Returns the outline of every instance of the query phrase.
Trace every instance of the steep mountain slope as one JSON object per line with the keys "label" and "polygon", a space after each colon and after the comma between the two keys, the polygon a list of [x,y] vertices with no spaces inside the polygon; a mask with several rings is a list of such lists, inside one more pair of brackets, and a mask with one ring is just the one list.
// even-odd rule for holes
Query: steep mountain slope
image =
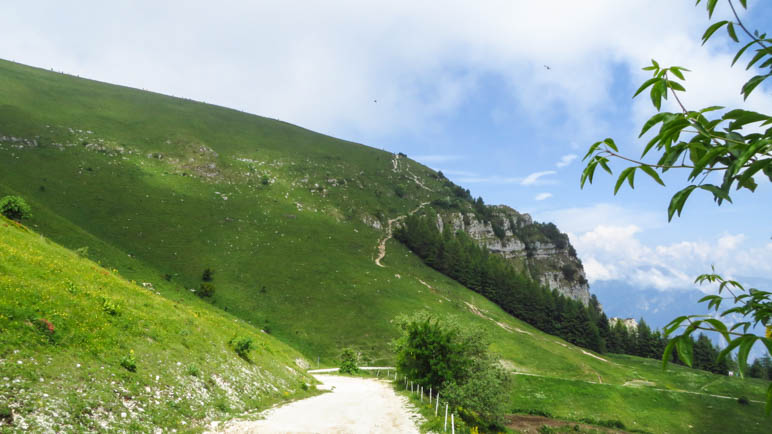
{"label": "steep mountain slope", "polygon": [[[479,209],[462,190],[429,169],[402,156],[317,134],[288,124],[218,107],[76,78],[0,61],[0,194],[23,195],[34,207],[32,227],[69,248],[88,247],[88,255],[128,279],[152,283],[164,297],[188,305],[206,267],[215,270],[212,304],[286,342],[313,361],[332,364],[343,347],[352,346],[377,363],[390,361],[387,342],[397,334],[391,322],[396,315],[422,309],[456,316],[460,323],[488,331],[505,367],[520,374],[518,382],[545,380],[557,393],[540,402],[539,407],[571,418],[595,416],[595,406],[567,410],[558,404],[562,390],[571,390],[574,381],[591,391],[614,387],[607,411],[611,412],[620,395],[634,400],[637,392],[624,384],[646,384],[648,397],[671,397],[665,389],[681,389],[720,394],[746,394],[754,400],[763,397],[762,385],[675,368],[669,373],[622,358],[594,354],[547,335],[510,316],[489,301],[431,269],[387,234],[400,216],[433,208],[445,223],[482,226],[488,226],[502,246],[523,243],[511,257],[536,278],[545,270],[562,275],[566,289],[581,282],[581,273],[562,270],[568,264],[582,271],[568,244],[560,247],[550,228],[530,228],[524,215],[513,225],[494,217],[515,211]],[[706,411],[720,399],[707,397],[694,404],[686,395],[677,399],[690,404],[649,411],[646,418],[625,412],[624,423],[653,427],[658,412],[682,415],[696,406]],[[743,417],[753,417],[753,406],[739,408],[719,423],[731,423]],[[476,231],[489,246],[497,242],[486,228]],[[668,431],[688,431],[686,423],[669,421]],[[514,388],[512,405],[524,409],[522,395]],[[556,253],[560,259],[549,265],[548,253]],[[382,244],[386,255],[376,264]]]}
{"label": "steep mountain slope", "polygon": [[[291,125],[230,110],[71,77],[3,62],[0,69],[0,154],[0,190],[19,193],[33,203],[39,217],[34,222],[43,233],[72,248],[88,246],[92,255],[129,277],[155,283],[163,275],[188,288],[197,288],[204,267],[216,269],[214,303],[257,325],[264,327],[312,356],[335,357],[338,347],[362,338],[361,330],[373,329],[366,306],[378,305],[391,291],[411,292],[413,285],[393,281],[395,272],[373,264],[387,221],[421,207],[449,200],[462,212],[475,212],[469,201],[459,200],[458,188],[429,169],[401,156],[324,136]],[[314,323],[328,317],[347,319],[329,324],[321,332]],[[374,357],[385,354],[384,339],[377,340]],[[393,330],[375,326],[380,337],[392,336]]]}
{"label": "steep mountain slope", "polygon": [[[306,394],[304,384],[312,381],[296,363],[305,363],[297,352],[241,321],[189,296],[178,302],[160,296],[154,289],[125,281],[114,273],[95,264],[0,216],[0,401],[0,432],[6,427],[37,432],[126,429],[147,432],[158,426],[184,428],[210,417],[222,417],[230,413],[265,407],[279,400]],[[256,349],[248,354],[249,360],[241,359],[227,342],[237,336],[252,339]]]}

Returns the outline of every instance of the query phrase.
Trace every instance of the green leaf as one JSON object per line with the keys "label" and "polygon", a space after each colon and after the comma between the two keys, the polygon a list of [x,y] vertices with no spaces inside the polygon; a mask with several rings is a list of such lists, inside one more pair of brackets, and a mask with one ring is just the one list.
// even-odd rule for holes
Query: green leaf
{"label": "green leaf", "polygon": [[693,361],[693,341],[690,339],[685,337],[678,340],[676,344],[676,349],[679,357],[688,367],[692,367]]}
{"label": "green leaf", "polygon": [[[702,44],[704,45],[715,32],[723,26],[728,24],[729,21],[724,20],[715,23],[708,27],[702,37]],[[711,1],[715,4],[715,0],[709,0]],[[711,13],[712,15],[712,10]]]}
{"label": "green leaf", "polygon": [[719,320],[714,318],[708,318],[703,321],[712,325],[716,331],[720,333],[724,338],[728,342],[730,338],[727,327],[724,323]]}
{"label": "green leaf", "polygon": [[586,160],[590,155],[594,153],[601,144],[603,142],[598,141],[591,145],[588,151],[585,156],[584,156],[582,161]]}
{"label": "green leaf", "polygon": [[666,88],[664,80],[658,80],[652,87],[650,92],[650,96],[653,106],[659,111],[661,108],[661,101],[663,97],[666,97]]}
{"label": "green leaf", "polygon": [[[647,144],[642,152],[642,157],[645,156],[652,147],[661,141],[661,135],[656,135],[658,136],[653,137]],[[658,149],[662,147],[658,146]]]}
{"label": "green leaf", "polygon": [[731,64],[733,66],[742,55],[750,46],[754,44],[755,41],[751,41],[741,48],[736,54]]}
{"label": "green leaf", "polygon": [[765,414],[768,416],[772,413],[772,383],[771,383],[768,388],[766,396]]}
{"label": "green leaf", "polygon": [[734,339],[729,341],[728,342],[727,346],[720,352],[717,358],[717,361],[720,362],[725,359],[727,355],[731,353],[741,342],[741,337],[738,337]]}
{"label": "green leaf", "polygon": [[681,323],[689,318],[688,316],[679,316],[666,325],[663,329],[664,333],[665,338],[666,337],[674,331],[680,327]]}
{"label": "green leaf", "polygon": [[711,18],[715,8],[718,0],[708,0],[707,3],[707,9],[709,14],[709,18]]}
{"label": "green leaf", "polygon": [[754,143],[744,149],[742,153],[734,160],[727,170],[725,176],[734,177],[741,169],[754,155],[767,146],[770,142],[770,140],[761,140]]}
{"label": "green leaf", "polygon": [[621,186],[628,177],[630,173],[634,172],[635,168],[636,167],[629,167],[625,169],[620,173],[620,174],[615,185],[614,191],[614,195],[616,195],[619,190]]}
{"label": "green leaf", "polygon": [[753,77],[744,84],[742,88],[741,93],[746,101],[747,98],[755,88],[769,76],[769,74],[765,75],[758,75]]}
{"label": "green leaf", "polygon": [[612,174],[613,174],[611,169],[610,168],[607,163],[609,159],[603,158],[598,159],[599,163],[604,170],[611,175]]}
{"label": "green leaf", "polygon": [[719,205],[722,200],[726,200],[731,203],[733,203],[728,193],[720,188],[714,185],[710,184],[705,184],[698,186],[702,189],[711,192],[714,196],[714,200],[719,201]]}
{"label": "green leaf", "polygon": [[737,356],[737,360],[742,376],[747,370],[747,358],[751,349],[757,338],[757,336],[753,335],[746,335],[741,337],[742,343],[740,344]]}
{"label": "green leaf", "polygon": [[746,67],[746,70],[749,70],[753,65],[767,54],[764,49],[756,49],[757,52],[751,60]]}
{"label": "green leaf", "polygon": [[751,164],[742,174],[738,179],[738,185],[744,185],[748,180],[752,179],[751,177],[760,170],[764,170],[772,166],[772,158],[767,158],[769,159],[758,160]]}
{"label": "green leaf", "polygon": [[667,81],[667,86],[672,89],[676,91],[685,91],[685,88],[680,84],[674,81]]}
{"label": "green leaf", "polygon": [[663,370],[666,369],[667,365],[670,360],[672,353],[678,339],[679,338],[675,338],[675,339],[669,341],[667,344],[663,353],[662,359],[663,363]]}
{"label": "green leaf", "polygon": [[659,80],[661,79],[656,77],[647,80],[640,86],[633,96],[633,98],[634,98],[644,90]]}
{"label": "green leaf", "polygon": [[677,67],[671,67],[670,70],[673,74],[681,80],[685,80],[685,78],[681,71],[681,69]]}
{"label": "green leaf", "polygon": [[766,338],[759,338],[759,339],[766,347],[769,354],[772,355],[772,339],[768,338],[764,337]]}
{"label": "green leaf", "polygon": [[642,170],[659,184],[663,186],[665,186],[664,182],[662,180],[655,170],[650,166],[646,165],[641,165],[640,168]]}
{"label": "green leaf", "polygon": [[617,152],[618,152],[618,149],[613,139],[611,138],[605,138],[603,142],[610,148]]}
{"label": "green leaf", "polygon": [[728,130],[732,131],[740,129],[746,124],[771,120],[772,116],[770,116],[756,112],[739,109],[735,109],[726,113],[722,116],[722,120],[733,120],[728,127]]}
{"label": "green leaf", "polygon": [[688,180],[693,180],[702,173],[706,166],[714,164],[717,162],[717,156],[725,153],[729,150],[724,146],[717,146],[712,148],[702,156],[702,157],[695,165],[693,169],[688,176]]}
{"label": "green leaf", "polygon": [[706,113],[711,111],[720,110],[724,108],[723,106],[710,106],[708,107],[703,109],[698,113]]}
{"label": "green leaf", "polygon": [[684,205],[692,191],[698,187],[695,185],[690,185],[676,193],[674,195],[671,199],[668,209],[668,221],[671,221],[674,214],[677,212],[679,217],[680,216]]}
{"label": "green leaf", "polygon": [[739,42],[739,40],[735,32],[734,25],[731,21],[727,26],[727,31],[731,39],[735,41],[735,42]]}
{"label": "green leaf", "polygon": [[[639,135],[639,137],[643,136],[647,131],[655,125],[663,121],[670,113],[665,112],[661,112],[654,115],[648,120],[645,122]],[[644,154],[645,156],[645,151]]]}
{"label": "green leaf", "polygon": [[592,179],[596,168],[598,163],[597,160],[593,159],[588,164],[582,173],[580,183],[580,188],[583,188],[587,179],[592,184]]}

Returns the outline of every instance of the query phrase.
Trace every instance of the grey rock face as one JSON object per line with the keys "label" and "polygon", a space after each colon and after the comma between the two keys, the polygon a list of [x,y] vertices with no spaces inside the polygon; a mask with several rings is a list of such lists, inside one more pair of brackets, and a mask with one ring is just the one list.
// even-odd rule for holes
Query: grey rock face
{"label": "grey rock face", "polygon": [[539,283],[573,299],[578,300],[587,305],[590,299],[589,286],[581,262],[576,258],[570,245],[560,248],[548,241],[528,239],[529,227],[534,224],[530,215],[520,213],[506,206],[494,206],[494,214],[503,224],[504,236],[500,238],[496,235],[492,223],[479,220],[474,213],[465,213],[457,212],[438,215],[437,225],[440,230],[447,227],[455,231],[463,231],[493,252],[500,255],[514,263],[520,270],[528,274]]}

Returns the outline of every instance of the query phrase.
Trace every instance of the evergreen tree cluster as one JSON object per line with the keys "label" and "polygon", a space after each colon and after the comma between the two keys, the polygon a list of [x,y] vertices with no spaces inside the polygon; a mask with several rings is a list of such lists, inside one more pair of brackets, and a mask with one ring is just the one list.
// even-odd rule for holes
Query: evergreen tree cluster
{"label": "evergreen tree cluster", "polygon": [[[631,355],[655,359],[661,358],[668,341],[659,330],[652,330],[645,321],[641,318],[636,329],[629,329],[620,321],[616,322],[608,331],[607,336],[602,333],[608,352]],[[693,368],[707,371],[718,374],[727,375],[731,362],[729,356],[721,362],[716,362],[720,349],[712,343],[706,335],[700,334],[696,340],[693,339]],[[683,364],[674,352],[671,361],[676,363]]]}
{"label": "evergreen tree cluster", "polygon": [[608,328],[607,319],[598,307],[585,306],[580,302],[543,287],[517,271],[508,261],[480,246],[463,231],[456,233],[447,227],[441,232],[431,218],[410,215],[395,232],[394,237],[405,244],[429,265],[489,299],[514,316],[546,332],[560,337],[574,344],[599,352],[606,351],[598,327]]}
{"label": "evergreen tree cluster", "polygon": [[[395,230],[394,237],[412,250],[428,265],[487,298],[500,306],[503,310],[545,332],[562,338],[570,343],[601,353],[608,352],[660,359],[668,342],[658,330],[653,331],[642,318],[639,322],[637,329],[630,330],[621,321],[611,326],[596,297],[592,295],[587,306],[556,291],[547,289],[516,270],[511,263],[502,257],[491,253],[462,231],[455,232],[447,225],[441,232],[431,217],[413,215],[406,218],[402,226]],[[729,358],[718,365],[715,361],[720,350],[705,336],[701,334],[694,343],[693,368],[726,375],[729,369]],[[559,232],[544,225],[556,238]],[[674,352],[672,361],[681,364]]]}
{"label": "evergreen tree cluster", "polygon": [[759,378],[768,380],[772,380],[772,359],[769,355],[765,355],[764,357],[758,358],[750,365],[749,372],[749,376],[755,378]]}

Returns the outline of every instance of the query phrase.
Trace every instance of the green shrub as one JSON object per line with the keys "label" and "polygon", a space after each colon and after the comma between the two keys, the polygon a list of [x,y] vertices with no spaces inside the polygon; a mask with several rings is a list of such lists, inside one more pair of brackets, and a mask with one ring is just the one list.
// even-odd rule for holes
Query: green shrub
{"label": "green shrub", "polygon": [[344,349],[341,355],[341,362],[339,372],[342,373],[355,374],[359,372],[359,368],[357,364],[358,359],[356,353],[352,349],[348,348]]}
{"label": "green shrub", "polygon": [[34,324],[39,332],[47,338],[50,343],[55,343],[55,327],[52,322],[45,318],[38,318]]}
{"label": "green shrub", "polygon": [[213,280],[214,270],[210,268],[207,268],[203,271],[202,276],[202,280],[205,282],[210,282]]}
{"label": "green shrub", "polygon": [[117,304],[107,299],[103,299],[102,306],[102,310],[106,313],[114,316],[118,314],[119,310]]}
{"label": "green shrub", "polygon": [[0,421],[5,421],[9,422],[13,420],[13,415],[11,409],[7,405],[3,405],[1,406],[0,407]]}
{"label": "green shrub", "polygon": [[440,391],[453,407],[462,407],[466,410],[467,420],[470,424],[475,424],[479,421],[492,427],[499,427],[503,422],[503,416],[506,411],[504,404],[508,399],[508,391],[509,378],[497,361],[498,359],[488,352],[488,338],[478,329],[463,329],[451,318],[440,318],[427,312],[420,312],[412,316],[402,316],[397,318],[396,323],[403,333],[392,343],[396,352],[397,368],[400,373],[426,388],[432,388]]}
{"label": "green shrub", "polygon": [[240,357],[248,361],[248,356],[250,351],[254,348],[253,343],[251,338],[242,336],[233,337],[229,343],[237,354]]}
{"label": "green shrub", "polygon": [[187,374],[194,377],[199,377],[200,375],[200,371],[197,366],[196,366],[192,364],[187,367]]}
{"label": "green shrub", "polygon": [[129,354],[121,358],[120,363],[121,366],[130,372],[136,372],[137,368],[136,361],[134,357],[134,352],[132,349]]}
{"label": "green shrub", "polygon": [[31,217],[31,209],[23,198],[16,196],[4,196],[0,201],[0,214],[12,220],[19,222],[23,219]]}
{"label": "green shrub", "polygon": [[214,295],[215,291],[215,287],[212,283],[206,282],[202,282],[199,289],[196,293],[199,297],[211,297]]}
{"label": "green shrub", "polygon": [[625,425],[622,421],[618,420],[598,420],[590,418],[582,418],[578,421],[594,425],[600,426],[617,429],[623,430],[627,429]]}

